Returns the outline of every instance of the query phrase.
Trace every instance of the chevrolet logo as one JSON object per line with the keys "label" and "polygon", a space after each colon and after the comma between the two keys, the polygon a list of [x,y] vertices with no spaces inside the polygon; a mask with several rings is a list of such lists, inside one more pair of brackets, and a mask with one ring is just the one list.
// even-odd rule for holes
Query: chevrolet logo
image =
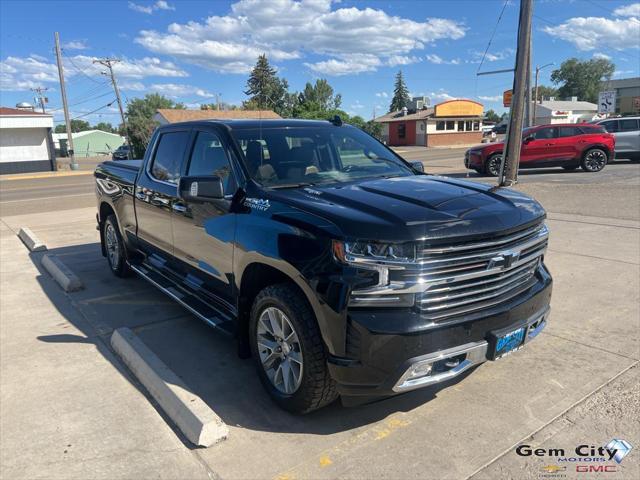
{"label": "chevrolet logo", "polygon": [[549,473],[556,473],[560,471],[565,471],[567,467],[563,466],[552,465],[548,465],[541,468],[541,470]]}
{"label": "chevrolet logo", "polygon": [[495,257],[491,258],[487,266],[487,271],[495,268],[507,269],[511,267],[514,263],[518,261],[520,256],[520,252],[512,251],[506,251],[508,252],[503,252],[499,255]]}

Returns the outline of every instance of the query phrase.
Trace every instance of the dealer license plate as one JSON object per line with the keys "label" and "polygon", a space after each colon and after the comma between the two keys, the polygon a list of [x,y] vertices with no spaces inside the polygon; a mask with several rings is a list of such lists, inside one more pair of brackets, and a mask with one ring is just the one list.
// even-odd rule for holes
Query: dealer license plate
{"label": "dealer license plate", "polygon": [[505,334],[497,338],[495,344],[495,349],[493,357],[496,360],[518,349],[523,344],[526,328],[527,327],[522,327]]}

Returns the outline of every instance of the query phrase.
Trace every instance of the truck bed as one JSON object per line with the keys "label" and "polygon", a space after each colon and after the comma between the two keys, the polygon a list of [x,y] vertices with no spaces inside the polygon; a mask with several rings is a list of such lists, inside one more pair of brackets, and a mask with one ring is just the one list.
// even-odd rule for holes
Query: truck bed
{"label": "truck bed", "polygon": [[99,164],[96,169],[95,173],[98,178],[110,178],[117,181],[122,184],[135,184],[136,177],[142,166],[143,162],[142,160],[124,160],[120,161],[106,161]]}

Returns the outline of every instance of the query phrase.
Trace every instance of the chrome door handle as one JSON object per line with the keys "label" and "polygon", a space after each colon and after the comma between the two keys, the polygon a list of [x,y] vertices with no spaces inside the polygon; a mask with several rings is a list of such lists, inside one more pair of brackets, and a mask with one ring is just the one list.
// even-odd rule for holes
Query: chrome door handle
{"label": "chrome door handle", "polygon": [[161,197],[154,196],[152,197],[151,198],[151,203],[154,205],[158,206],[167,205],[169,204],[169,200]]}
{"label": "chrome door handle", "polygon": [[141,191],[136,191],[135,195],[137,199],[141,200],[145,200],[146,199],[146,195]]}
{"label": "chrome door handle", "polygon": [[176,212],[183,213],[187,211],[187,207],[179,204],[173,204],[172,209]]}

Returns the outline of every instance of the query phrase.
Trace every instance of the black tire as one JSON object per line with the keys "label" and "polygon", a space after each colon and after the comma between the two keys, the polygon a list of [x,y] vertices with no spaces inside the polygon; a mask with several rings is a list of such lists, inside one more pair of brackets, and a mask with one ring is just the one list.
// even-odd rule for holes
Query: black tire
{"label": "black tire", "polygon": [[494,153],[486,160],[485,164],[484,173],[490,176],[494,177],[498,177],[500,174],[500,170],[503,154],[501,153]]}
{"label": "black tire", "polygon": [[[299,292],[289,283],[268,286],[255,297],[250,316],[249,335],[251,350],[260,380],[274,402],[285,410],[300,414],[307,413],[320,408],[334,401],[338,396],[335,383],[329,373],[325,348],[313,311]],[[298,388],[292,393],[286,393],[276,387],[267,374],[266,368],[262,362],[258,344],[258,322],[267,309],[279,309],[284,314],[297,335],[299,341],[296,345],[300,348],[302,357],[301,379]],[[264,356],[268,351],[261,347]]]}
{"label": "black tire", "polygon": [[606,151],[602,149],[598,148],[591,148],[584,153],[582,158],[581,165],[582,169],[587,172],[594,173],[598,172],[604,169],[608,161],[608,155]]}
{"label": "black tire", "polygon": [[577,169],[578,167],[578,165],[566,165],[561,167],[563,168],[563,169],[568,171],[572,171]]}
{"label": "black tire", "polygon": [[119,277],[126,277],[131,275],[131,271],[128,265],[127,260],[126,248],[119,229],[117,220],[114,214],[110,214],[103,223],[103,229],[102,236],[104,243],[104,248],[108,264],[113,274]]}

